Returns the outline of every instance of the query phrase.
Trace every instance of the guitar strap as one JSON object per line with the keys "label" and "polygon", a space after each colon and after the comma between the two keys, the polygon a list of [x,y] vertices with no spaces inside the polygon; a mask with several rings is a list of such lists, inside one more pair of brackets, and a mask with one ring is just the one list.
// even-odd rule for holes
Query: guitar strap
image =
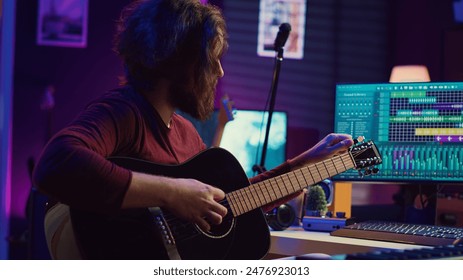
{"label": "guitar strap", "polygon": [[168,225],[163,216],[162,211],[159,207],[153,207],[148,209],[149,210],[154,220],[154,224],[158,231],[161,237],[163,245],[168,255],[170,260],[182,260],[177,249],[173,235]]}

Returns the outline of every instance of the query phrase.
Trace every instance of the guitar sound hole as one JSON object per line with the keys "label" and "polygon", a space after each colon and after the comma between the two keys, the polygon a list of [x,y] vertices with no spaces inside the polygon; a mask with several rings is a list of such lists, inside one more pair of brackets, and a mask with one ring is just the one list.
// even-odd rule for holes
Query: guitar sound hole
{"label": "guitar sound hole", "polygon": [[229,211],[225,217],[223,219],[221,224],[217,225],[211,225],[211,229],[208,231],[204,231],[201,229],[196,225],[195,225],[198,231],[211,238],[221,238],[226,236],[230,233],[233,228],[235,224],[235,220],[232,215]]}

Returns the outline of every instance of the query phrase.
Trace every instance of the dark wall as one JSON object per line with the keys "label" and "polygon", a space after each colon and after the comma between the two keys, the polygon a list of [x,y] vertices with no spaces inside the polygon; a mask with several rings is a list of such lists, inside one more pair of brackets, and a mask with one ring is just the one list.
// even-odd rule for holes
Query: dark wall
{"label": "dark wall", "polygon": [[396,0],[394,4],[394,24],[393,61],[395,65],[419,64],[427,66],[431,77],[431,81],[439,81],[447,79],[443,71],[445,55],[452,57],[456,59],[461,56],[455,49],[452,53],[444,53],[445,46],[443,38],[448,31],[458,27],[454,21],[453,12],[453,0],[410,0],[402,1]]}
{"label": "dark wall", "polygon": [[[37,1],[23,0],[17,0],[15,64],[14,73],[13,152],[12,175],[11,236],[16,237],[21,235],[25,229],[26,203],[31,185],[28,167],[28,161],[32,159],[36,160],[49,135],[48,128],[54,133],[74,118],[79,111],[91,100],[108,89],[116,87],[118,83],[118,78],[122,73],[122,68],[118,58],[111,50],[111,44],[115,21],[118,17],[121,9],[130,0],[96,1],[89,1],[88,39],[86,48],[76,48],[45,46],[37,46],[36,41],[37,15]],[[52,112],[42,111],[39,107],[45,91],[48,85],[53,85],[55,89],[55,106]],[[51,116],[51,122],[48,121],[49,112]]]}
{"label": "dark wall", "polygon": [[[367,1],[351,0],[307,0],[304,47],[304,56],[301,60],[285,58],[282,63],[276,99],[275,109],[288,112],[289,123],[288,138],[288,156],[294,156],[333,130],[334,91],[336,82],[383,82],[388,80],[390,68],[391,32],[390,1],[384,0]],[[223,60],[225,75],[222,82],[221,90],[233,98],[238,109],[264,109],[272,81],[274,58],[268,57],[258,57],[257,52],[257,38],[259,15],[259,1],[235,0],[224,0],[223,4],[229,32],[229,50]]]}

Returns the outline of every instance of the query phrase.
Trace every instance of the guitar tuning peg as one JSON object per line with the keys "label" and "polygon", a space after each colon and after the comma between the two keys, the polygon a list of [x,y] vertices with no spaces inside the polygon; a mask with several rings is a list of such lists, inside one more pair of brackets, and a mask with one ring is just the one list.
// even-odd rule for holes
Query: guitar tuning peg
{"label": "guitar tuning peg", "polygon": [[363,172],[360,170],[358,170],[358,174],[360,178],[363,178],[364,176]]}
{"label": "guitar tuning peg", "polygon": [[354,145],[360,142],[363,142],[365,138],[363,137],[365,136],[361,136],[357,137],[357,138],[352,141],[354,141]]}
{"label": "guitar tuning peg", "polygon": [[368,176],[372,174],[372,170],[368,168],[367,168],[364,173],[365,173],[365,176]]}

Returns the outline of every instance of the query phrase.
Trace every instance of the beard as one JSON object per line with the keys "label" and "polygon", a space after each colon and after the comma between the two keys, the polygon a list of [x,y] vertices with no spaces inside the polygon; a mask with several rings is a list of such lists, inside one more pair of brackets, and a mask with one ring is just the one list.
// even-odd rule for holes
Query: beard
{"label": "beard", "polygon": [[198,86],[199,82],[193,82],[188,84],[175,81],[171,83],[170,90],[171,102],[175,107],[197,119],[202,120],[206,120],[211,115],[214,110],[215,90],[216,90],[217,80],[202,84],[205,86]]}

